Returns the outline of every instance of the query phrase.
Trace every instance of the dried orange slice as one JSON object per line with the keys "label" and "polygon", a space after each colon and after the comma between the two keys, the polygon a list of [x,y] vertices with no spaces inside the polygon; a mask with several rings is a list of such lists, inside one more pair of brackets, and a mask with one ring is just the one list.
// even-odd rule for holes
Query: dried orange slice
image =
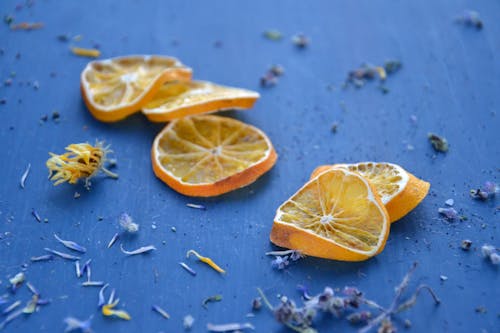
{"label": "dried orange slice", "polygon": [[154,174],[175,190],[185,195],[203,197],[219,195],[247,185],[253,182],[272,167],[277,159],[277,155],[268,137],[259,129],[230,118],[211,115],[203,115],[183,118],[172,121],[155,138],[152,148],[152,162]]}
{"label": "dried orange slice", "polygon": [[391,222],[395,222],[403,217],[416,207],[427,195],[430,187],[430,183],[417,178],[398,165],[385,162],[362,162],[354,164],[344,164],[326,165],[320,166],[313,171],[311,178],[315,177],[322,172],[333,167],[345,168],[351,171],[356,172],[369,180],[376,189],[389,214]]}
{"label": "dried orange slice", "polygon": [[81,73],[81,89],[83,98],[89,110],[97,119],[107,122],[118,121],[137,111],[152,98],[165,82],[177,80],[182,81],[189,81],[192,75],[192,71],[175,58],[159,56],[127,56],[90,62]]}
{"label": "dried orange slice", "polygon": [[251,108],[260,96],[257,92],[243,89],[229,87],[203,81],[193,81],[189,82],[177,82],[167,83],[162,86],[151,101],[142,108],[142,111],[150,121],[163,122],[191,115],[233,109],[247,109]]}
{"label": "dried orange slice", "polygon": [[278,246],[298,250],[307,255],[337,260],[350,261],[360,261],[365,260],[377,254],[383,250],[390,230],[389,216],[380,198],[370,183],[358,174],[340,168],[327,170],[308,182],[278,208],[270,236],[271,241]]}

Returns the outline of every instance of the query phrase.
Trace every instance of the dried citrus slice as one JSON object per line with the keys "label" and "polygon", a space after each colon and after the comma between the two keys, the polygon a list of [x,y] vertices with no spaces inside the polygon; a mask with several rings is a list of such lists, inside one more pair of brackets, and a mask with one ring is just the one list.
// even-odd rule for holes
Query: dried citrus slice
{"label": "dried citrus slice", "polygon": [[175,58],[159,56],[127,56],[90,62],[81,73],[81,89],[83,98],[90,112],[99,120],[109,122],[118,121],[137,111],[152,98],[165,82],[174,80],[187,81],[191,79],[192,71]]}
{"label": "dried citrus slice", "polygon": [[377,254],[383,250],[389,233],[390,226],[389,217],[383,204],[372,185],[364,178],[357,174],[341,168],[327,170],[308,182],[278,208],[270,236],[271,241],[278,246],[298,250],[307,255],[337,260],[350,261],[360,261],[365,260]]}
{"label": "dried citrus slice", "polygon": [[151,101],[142,108],[143,112],[149,120],[153,121],[162,122],[197,114],[232,109],[246,109],[251,108],[260,96],[257,92],[243,89],[228,87],[204,81],[192,81],[190,82],[177,82],[167,83],[162,86]]}
{"label": "dried citrus slice", "polygon": [[322,172],[330,168],[335,167],[345,168],[358,173],[369,180],[376,189],[389,214],[391,222],[395,222],[403,217],[416,207],[426,196],[430,187],[429,183],[417,178],[398,165],[385,162],[363,162],[354,164],[336,164],[332,166],[326,165],[320,166],[313,171],[310,178],[313,178]]}
{"label": "dried citrus slice", "polygon": [[277,159],[277,155],[268,137],[259,129],[230,118],[211,115],[202,115],[183,118],[173,121],[166,126],[156,137],[152,147],[152,159],[153,169],[157,177],[175,190],[185,195],[202,197],[219,195],[247,185],[253,182],[272,167]]}

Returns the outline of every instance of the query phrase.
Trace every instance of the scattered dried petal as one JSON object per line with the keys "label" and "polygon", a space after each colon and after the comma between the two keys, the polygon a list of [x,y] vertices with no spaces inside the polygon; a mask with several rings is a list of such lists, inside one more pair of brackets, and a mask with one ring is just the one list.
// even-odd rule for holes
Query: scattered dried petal
{"label": "scattered dried petal", "polygon": [[65,325],[66,323],[66,327],[65,332],[70,332],[79,330],[80,332],[85,333],[92,333],[91,322],[93,316],[90,316],[88,320],[82,321],[76,318],[72,317],[66,317],[64,320]]}
{"label": "scattered dried petal", "polygon": [[42,219],[41,218],[39,214],[38,214],[36,210],[32,209],[31,215],[32,213],[32,215],[37,221],[38,222],[40,223]]}
{"label": "scattered dried petal", "polygon": [[170,318],[170,315],[163,309],[157,305],[153,305],[152,308],[153,311],[156,312],[162,316],[163,318],[168,319]]}
{"label": "scattered dried petal", "polygon": [[86,57],[95,58],[99,57],[101,54],[100,50],[96,49],[85,48],[75,47],[71,47],[71,49],[72,53],[78,56]]}
{"label": "scattered dried petal", "polygon": [[193,251],[192,249],[187,252],[186,257],[189,258],[191,254],[192,254],[198,258],[199,260],[208,265],[218,272],[223,274],[226,273],[225,270],[224,270],[216,264],[213,260],[208,257],[204,257],[202,256],[194,250]]}
{"label": "scattered dried petal", "polygon": [[107,246],[107,248],[111,248],[118,239],[119,238],[119,234],[117,233],[116,232],[110,241]]}
{"label": "scattered dried petal", "polygon": [[103,306],[101,311],[104,316],[112,316],[125,320],[129,320],[132,318],[131,317],[126,311],[122,310],[114,310],[114,309],[119,302],[119,300],[117,300],[113,303],[107,304]]}
{"label": "scattered dried petal", "polygon": [[198,204],[188,203],[185,205],[190,208],[204,210],[206,210],[206,207],[202,205]]}
{"label": "scattered dried petal", "polygon": [[101,287],[105,285],[106,284],[102,281],[86,281],[81,284],[84,287]]}
{"label": "scattered dried petal", "polygon": [[69,260],[80,260],[80,257],[75,256],[61,252],[48,248],[44,248],[44,250],[62,258]]}
{"label": "scattered dried petal", "polygon": [[15,309],[21,305],[21,301],[19,300],[16,301],[2,311],[2,314],[5,315],[11,312]]}
{"label": "scattered dried petal", "polygon": [[25,280],[25,274],[22,272],[18,272],[14,277],[9,279],[9,281],[11,285],[11,291],[14,292],[20,287]]}
{"label": "scattered dried petal", "polygon": [[207,326],[207,330],[213,332],[230,332],[247,329],[254,330],[255,328],[252,324],[248,323],[232,323],[216,325],[214,324],[208,323]]}
{"label": "scattered dried petal", "polygon": [[121,250],[124,254],[129,255],[135,255],[148,253],[148,252],[156,250],[156,247],[152,245],[144,246],[132,251],[128,251],[123,248],[123,244],[121,244],[120,247]]}
{"label": "scattered dried petal", "polygon": [[183,262],[179,262],[180,266],[182,267],[191,274],[191,275],[196,276],[197,273],[190,267],[185,263]]}
{"label": "scattered dried petal", "polygon": [[51,255],[43,255],[41,256],[32,257],[29,259],[33,262],[44,261],[48,261],[53,259],[54,257]]}
{"label": "scattered dried petal", "polygon": [[32,297],[32,298],[22,310],[24,314],[30,314],[35,312],[38,302],[39,297],[38,294],[34,294]]}
{"label": "scattered dried petal", "polygon": [[104,293],[106,289],[109,285],[110,284],[106,284],[100,289],[99,294],[98,306],[99,308],[103,306],[106,302],[105,303]]}
{"label": "scattered dried petal", "polygon": [[84,253],[87,251],[86,248],[80,245],[75,242],[61,239],[57,234],[53,234],[57,241],[58,241],[66,247],[72,250],[79,252]]}
{"label": "scattered dried petal", "polygon": [[1,322],[0,323],[0,330],[1,330],[9,323],[23,314],[23,313],[22,309],[21,309],[14,312],[10,314],[10,315],[6,317],[6,319]]}
{"label": "scattered dried petal", "polygon": [[454,205],[454,200],[450,198],[451,199],[446,200],[445,203],[446,205],[451,207],[452,206]]}
{"label": "scattered dried petal", "polygon": [[29,174],[31,168],[31,164],[29,162],[27,166],[27,167],[24,172],[21,178],[20,183],[21,188],[24,189],[25,187],[25,182]]}

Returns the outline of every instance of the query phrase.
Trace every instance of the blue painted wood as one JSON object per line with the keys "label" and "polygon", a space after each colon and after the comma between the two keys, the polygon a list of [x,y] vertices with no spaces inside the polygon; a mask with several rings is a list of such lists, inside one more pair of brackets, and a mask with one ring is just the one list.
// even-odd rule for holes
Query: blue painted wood
{"label": "blue painted wood", "polygon": [[[43,30],[10,32],[6,24],[0,25],[0,76],[3,82],[15,71],[12,86],[1,85],[0,96],[7,103],[0,106],[3,180],[0,190],[0,288],[7,288],[8,280],[27,263],[26,276],[52,303],[6,327],[6,332],[63,332],[63,318],[70,315],[83,319],[94,314],[93,327],[96,332],[182,332],[182,317],[191,313],[196,320],[192,332],[204,332],[206,323],[251,321],[259,332],[284,332],[266,311],[246,319],[258,285],[272,297],[281,293],[299,298],[294,286],[306,283],[314,293],[326,286],[354,285],[365,291],[367,296],[388,306],[395,286],[414,260],[420,262],[412,286],[422,281],[434,287],[443,302],[437,309],[425,295],[413,309],[398,317],[413,322],[412,332],[499,332],[499,270],[481,258],[479,247],[486,242],[500,246],[497,201],[481,202],[470,199],[467,191],[490,179],[498,182],[499,150],[498,146],[500,73],[500,4],[495,1],[327,1],[307,2],[263,1],[241,2],[219,1],[36,1],[31,8],[14,9],[19,1],[2,0],[0,13],[15,15],[15,21],[45,22]],[[102,124],[91,117],[81,101],[78,76],[88,60],[71,55],[69,45],[88,47],[99,44],[105,57],[142,53],[174,54],[193,68],[196,78],[259,90],[263,95],[253,110],[225,114],[260,127],[272,138],[280,157],[276,167],[251,186],[217,198],[195,199],[176,194],[153,176],[149,155],[151,141],[162,127],[137,114],[118,124]],[[432,183],[431,193],[420,206],[393,227],[386,249],[377,258],[361,263],[346,263],[306,258],[283,272],[273,271],[264,253],[273,248],[267,239],[276,208],[307,180],[309,173],[319,164],[367,160],[392,161]],[[44,164],[50,151],[61,152],[67,144],[97,139],[112,143],[118,162],[119,181],[103,178],[95,181],[91,191],[67,185],[52,187]],[[71,262],[61,260],[29,264],[29,257],[44,254],[43,247],[62,249],[53,238],[53,234],[80,242],[89,249],[84,258],[92,258],[93,278],[110,283],[133,318],[130,322],[105,319],[97,311],[97,289],[80,287]],[[404,68],[386,82],[390,92],[383,96],[373,81],[358,91],[339,89],[348,71],[363,62],[381,63],[389,57],[402,60]],[[117,246],[106,250],[107,243],[118,229],[117,217],[125,210],[142,226],[137,236],[123,241],[127,250],[151,243],[159,249],[147,256],[124,257]],[[486,25],[481,32],[454,24],[453,17],[472,5],[480,12]],[[229,273],[222,277],[201,263],[183,258],[190,247],[214,258]],[[276,87],[260,90],[259,77],[274,63],[282,64],[286,71]],[[468,217],[468,221],[447,223],[436,212],[451,197],[460,213]],[[430,130],[449,138],[450,152],[436,155],[425,137]],[[355,331],[343,321],[325,318],[317,323],[319,331]],[[288,39],[297,32],[304,32],[313,41],[306,50],[297,50]],[[263,39],[262,31],[272,28],[281,30],[286,38],[277,42]],[[151,311],[151,304],[159,304],[172,315],[167,321]],[[40,116],[59,110],[61,121],[39,123]],[[223,301],[201,308],[203,298],[222,293]],[[194,278],[177,265],[183,259],[199,272]],[[19,188],[19,180],[29,162],[32,167],[24,190]],[[83,35],[82,41],[59,42],[58,34]],[[473,251],[462,252],[458,244],[465,238],[473,240]],[[29,300],[29,293],[25,287],[9,299]],[[206,212],[185,207],[186,202],[206,205]],[[48,223],[37,223],[30,213],[33,207]],[[339,122],[337,135],[329,131],[333,122]],[[485,306],[487,313],[475,313],[477,306]],[[415,126],[409,119],[411,114],[419,118]],[[440,282],[439,275],[447,275],[448,281]],[[72,198],[75,191],[82,193],[79,199]]]}

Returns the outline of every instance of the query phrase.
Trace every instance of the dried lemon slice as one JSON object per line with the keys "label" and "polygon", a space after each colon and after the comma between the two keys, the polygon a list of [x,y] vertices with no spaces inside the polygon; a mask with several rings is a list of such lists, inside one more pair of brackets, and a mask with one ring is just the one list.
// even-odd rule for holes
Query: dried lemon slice
{"label": "dried lemon slice", "polygon": [[156,137],[152,147],[152,164],[155,175],[175,190],[185,195],[206,197],[219,195],[250,184],[267,171],[275,164],[277,156],[270,140],[262,131],[254,127],[230,118],[211,115],[203,115],[177,119],[168,124]]}
{"label": "dried lemon slice", "polygon": [[326,171],[313,178],[278,208],[270,236],[271,241],[278,246],[298,250],[307,255],[337,260],[350,261],[360,261],[365,260],[377,254],[383,250],[389,233],[390,226],[389,217],[383,204],[375,190],[369,182],[358,174],[341,168],[334,168]]}
{"label": "dried lemon slice", "polygon": [[168,81],[190,81],[192,74],[191,69],[185,66],[178,60],[172,57],[156,56],[128,56],[90,62],[81,73],[81,87],[83,99],[91,113],[99,120],[109,122],[118,121],[137,111],[152,98],[164,83]]}
{"label": "dried lemon slice", "polygon": [[179,82],[167,83],[163,85],[150,102],[143,107],[142,111],[150,121],[163,122],[191,115],[233,109],[247,109],[251,108],[260,96],[257,92],[243,89],[224,86],[204,81],[193,81],[189,82]]}
{"label": "dried lemon slice", "polygon": [[343,164],[325,165],[317,167],[311,175],[312,179],[322,172],[333,167],[345,168],[351,171],[356,172],[370,181],[376,189],[390,216],[391,222],[395,222],[403,217],[416,207],[426,196],[430,187],[429,183],[417,178],[398,165],[385,162],[362,162],[353,164]]}

